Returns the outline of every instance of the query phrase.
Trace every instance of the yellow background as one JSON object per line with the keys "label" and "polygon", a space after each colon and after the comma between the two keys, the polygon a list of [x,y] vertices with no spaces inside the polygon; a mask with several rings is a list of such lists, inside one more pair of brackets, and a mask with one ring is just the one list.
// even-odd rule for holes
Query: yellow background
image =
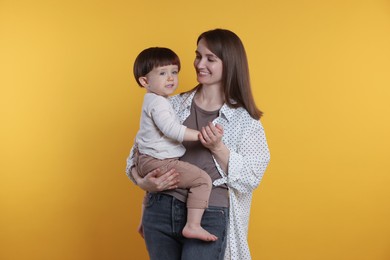
{"label": "yellow background", "polygon": [[249,235],[253,259],[270,260],[390,260],[390,248],[390,2],[377,0],[291,1],[287,0],[209,1],[130,1],[120,0],[92,1],[80,0],[47,1],[0,0],[0,224],[0,260],[26,259],[39,260],[148,259],[143,242],[136,232],[142,192],[127,179],[124,172],[126,159],[138,126],[141,101],[144,91],[136,85],[131,72],[134,59],[142,49],[152,46],[168,46],[179,54],[183,66],[180,77],[180,91],[191,89],[196,83],[192,64],[197,36],[203,31],[219,27],[231,29],[240,36],[246,47],[256,101],[265,114],[263,120],[271,152],[271,162],[259,189],[254,194]]}

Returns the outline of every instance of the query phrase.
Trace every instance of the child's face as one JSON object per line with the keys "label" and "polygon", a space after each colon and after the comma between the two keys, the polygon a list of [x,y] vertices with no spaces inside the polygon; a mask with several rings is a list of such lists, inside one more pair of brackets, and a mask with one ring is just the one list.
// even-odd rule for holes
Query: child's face
{"label": "child's face", "polygon": [[154,93],[158,95],[167,97],[173,93],[176,89],[178,85],[178,76],[179,70],[177,65],[166,65],[168,66],[156,67],[145,76],[140,78],[140,80],[143,85],[147,90],[148,93]]}

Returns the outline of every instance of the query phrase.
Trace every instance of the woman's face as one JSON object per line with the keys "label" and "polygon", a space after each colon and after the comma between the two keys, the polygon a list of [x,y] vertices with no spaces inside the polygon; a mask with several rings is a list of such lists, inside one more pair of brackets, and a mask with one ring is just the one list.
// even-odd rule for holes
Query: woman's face
{"label": "woman's face", "polygon": [[196,56],[194,61],[194,65],[197,75],[197,80],[200,84],[205,85],[221,84],[222,80],[222,75],[223,67],[222,60],[220,59],[213,53],[208,49],[206,43],[204,39],[201,39],[198,44],[196,51]]}

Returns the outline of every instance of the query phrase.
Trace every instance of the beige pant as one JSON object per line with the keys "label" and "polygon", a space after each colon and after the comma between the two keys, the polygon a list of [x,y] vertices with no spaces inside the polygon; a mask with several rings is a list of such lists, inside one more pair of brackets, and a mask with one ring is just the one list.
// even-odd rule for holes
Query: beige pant
{"label": "beige pant", "polygon": [[186,162],[179,161],[177,158],[160,160],[148,155],[136,153],[134,159],[136,168],[140,176],[144,177],[148,173],[159,167],[162,173],[166,172],[171,169],[175,169],[179,174],[180,183],[178,184],[179,188],[189,189],[187,201],[187,208],[198,208],[202,209],[207,208],[212,186],[211,178],[206,172],[194,165]]}

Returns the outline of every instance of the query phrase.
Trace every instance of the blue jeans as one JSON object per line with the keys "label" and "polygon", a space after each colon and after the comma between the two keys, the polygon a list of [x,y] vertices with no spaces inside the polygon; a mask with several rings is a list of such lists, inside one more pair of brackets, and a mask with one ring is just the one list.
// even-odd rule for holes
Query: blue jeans
{"label": "blue jeans", "polygon": [[211,233],[217,236],[218,240],[214,242],[207,242],[196,239],[188,239],[182,236],[182,230],[186,224],[187,212],[186,204],[178,200],[172,196],[160,193],[149,193],[146,201],[144,213],[142,221],[146,246],[151,260],[223,260],[226,246],[226,241],[228,217],[228,208],[218,207],[210,207],[206,209],[201,222],[202,227]]}

